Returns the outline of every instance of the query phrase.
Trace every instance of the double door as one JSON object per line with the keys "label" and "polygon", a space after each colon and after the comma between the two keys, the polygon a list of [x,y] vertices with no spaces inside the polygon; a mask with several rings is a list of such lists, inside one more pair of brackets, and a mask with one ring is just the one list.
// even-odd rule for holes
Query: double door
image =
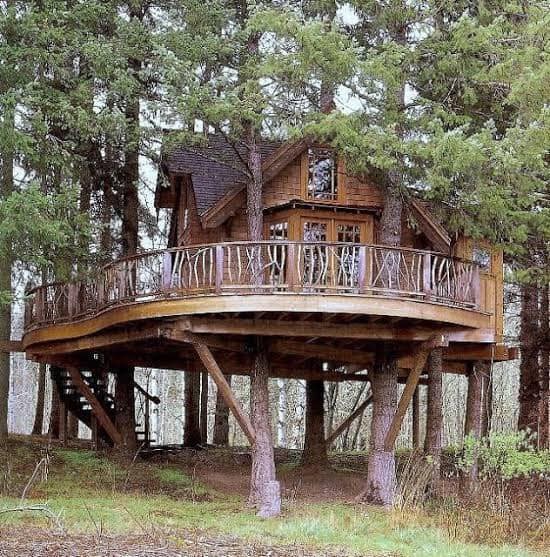
{"label": "double door", "polygon": [[302,282],[316,289],[320,288],[353,290],[357,287],[359,271],[359,244],[363,244],[372,240],[372,229],[369,222],[338,219],[315,218],[301,217],[300,227],[301,239],[304,243],[300,266],[301,266]]}

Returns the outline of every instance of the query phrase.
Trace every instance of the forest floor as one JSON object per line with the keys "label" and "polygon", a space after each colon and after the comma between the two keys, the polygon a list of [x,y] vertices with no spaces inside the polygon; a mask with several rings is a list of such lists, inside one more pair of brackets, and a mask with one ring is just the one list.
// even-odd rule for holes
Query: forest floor
{"label": "forest floor", "polygon": [[199,451],[187,450],[152,455],[145,459],[124,459],[112,454],[98,455],[77,445],[66,448],[49,444],[39,438],[12,438],[5,449],[0,450],[0,556],[69,557],[216,556],[297,557],[362,555],[371,557],[446,556],[522,557],[532,555],[549,555],[550,548],[527,549],[510,545],[484,545],[471,542],[460,524],[446,525],[424,511],[387,511],[351,502],[362,486],[365,455],[343,455],[331,459],[332,470],[325,472],[304,472],[299,465],[299,452],[278,451],[278,474],[282,482],[284,511],[282,517],[269,520],[258,519],[245,505],[248,482],[249,455],[246,451],[211,449]]}

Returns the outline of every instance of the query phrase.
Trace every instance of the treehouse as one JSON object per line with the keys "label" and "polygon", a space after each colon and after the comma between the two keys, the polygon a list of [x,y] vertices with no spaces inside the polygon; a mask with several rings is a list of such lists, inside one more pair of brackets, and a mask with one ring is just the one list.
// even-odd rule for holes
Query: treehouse
{"label": "treehouse", "polygon": [[393,428],[395,436],[417,383],[425,381],[423,348],[442,347],[444,372],[468,374],[475,362],[513,359],[515,351],[503,345],[503,263],[501,250],[460,236],[452,236],[428,205],[414,199],[407,202],[401,224],[401,245],[395,248],[377,244],[384,197],[376,184],[347,172],[343,159],[327,147],[302,141],[282,143],[262,141],[264,229],[262,242],[247,241],[246,153],[215,134],[204,144],[174,148],[163,157],[155,207],[171,211],[169,243],[166,249],[142,253],[110,263],[95,274],[73,282],[44,285],[32,290],[28,299],[23,347],[29,357],[64,369],[64,390],[78,391],[88,406],[90,420],[117,444],[121,437],[112,420],[112,408],[97,380],[100,370],[134,366],[209,372],[251,443],[255,442],[253,425],[235,398],[225,376],[251,374],[251,336],[267,337],[271,376],[328,381],[367,381],[377,343],[390,341],[399,347],[399,379],[406,384]]}

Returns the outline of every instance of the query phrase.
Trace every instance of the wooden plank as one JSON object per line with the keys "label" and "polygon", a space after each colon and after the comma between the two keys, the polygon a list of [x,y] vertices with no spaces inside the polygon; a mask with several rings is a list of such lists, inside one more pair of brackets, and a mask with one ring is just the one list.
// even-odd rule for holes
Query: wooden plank
{"label": "wooden plank", "polygon": [[408,377],[394,417],[391,424],[385,439],[385,451],[392,451],[393,449],[409,404],[417,387],[419,380],[427,360],[430,351],[434,346],[430,343],[423,344],[419,348],[415,356],[415,364]]}
{"label": "wooden plank", "polygon": [[32,351],[41,354],[62,354],[86,350],[92,350],[98,348],[104,348],[120,344],[153,339],[161,337],[161,328],[157,325],[150,325],[136,324],[133,328],[113,331],[60,342],[43,347],[39,346],[33,347]]}
{"label": "wooden plank", "polygon": [[207,333],[249,335],[260,334],[266,336],[283,336],[343,338],[350,338],[367,340],[408,341],[427,341],[439,332],[448,337],[449,342],[494,342],[494,331],[490,329],[464,329],[456,330],[443,327],[436,329],[428,327],[413,327],[409,328],[393,326],[380,323],[372,324],[340,323],[342,324],[314,321],[284,322],[266,319],[223,319],[193,317],[179,321],[180,327],[195,333]]}
{"label": "wooden plank", "polygon": [[90,405],[99,423],[112,440],[116,446],[122,444],[122,437],[111,420],[109,416],[88,385],[84,380],[80,372],[77,368],[71,366],[67,368],[73,382],[79,391],[86,399]]}
{"label": "wooden plank", "polygon": [[[437,327],[443,322],[450,328],[455,325],[477,329],[482,334],[477,338],[471,337],[472,342],[494,342],[494,328],[490,329],[492,337],[487,339],[486,331],[490,323],[490,316],[470,310],[397,298],[343,295],[311,296],[313,295],[283,294],[232,295],[220,296],[195,296],[188,298],[171,298],[113,307],[96,315],[73,322],[47,326],[27,332],[23,339],[24,347],[46,342],[61,341],[93,334],[109,327],[126,324],[132,321],[160,318],[179,318],[183,315],[226,314],[231,312],[262,311],[272,312],[287,311],[294,313],[323,313],[328,312],[352,315],[362,315],[390,317],[406,317],[438,322]],[[335,330],[345,328],[336,326]],[[449,334],[454,331],[449,328]],[[423,337],[415,339],[422,341]]]}
{"label": "wooden plank", "polygon": [[326,439],[327,445],[332,444],[336,438],[346,431],[351,425],[366,409],[370,405],[372,401],[372,393],[368,393],[366,400],[354,410]]}
{"label": "wooden plank", "polygon": [[251,445],[255,444],[255,431],[249,418],[244,411],[232,391],[216,361],[210,349],[204,344],[196,341],[194,345],[196,351],[203,364],[212,377],[217,386],[218,390],[228,407],[232,412]]}

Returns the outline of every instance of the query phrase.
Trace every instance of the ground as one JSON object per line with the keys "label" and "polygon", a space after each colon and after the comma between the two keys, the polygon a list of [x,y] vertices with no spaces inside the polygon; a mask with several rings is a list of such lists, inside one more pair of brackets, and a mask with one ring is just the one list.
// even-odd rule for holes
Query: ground
{"label": "ground", "polygon": [[82,448],[51,446],[42,438],[13,438],[0,454],[0,556],[66,557],[217,556],[297,557],[362,555],[371,557],[450,556],[518,557],[549,554],[514,546],[469,544],[460,523],[445,527],[422,513],[403,509],[390,512],[352,502],[362,483],[366,455],[344,455],[332,458],[333,470],[328,472],[304,471],[299,466],[299,453],[290,451],[278,451],[278,473],[283,485],[284,513],[280,519],[261,520],[245,506],[250,456],[246,450],[230,450],[176,451],[172,454],[151,455],[147,460],[120,457],[113,454],[98,455]]}

